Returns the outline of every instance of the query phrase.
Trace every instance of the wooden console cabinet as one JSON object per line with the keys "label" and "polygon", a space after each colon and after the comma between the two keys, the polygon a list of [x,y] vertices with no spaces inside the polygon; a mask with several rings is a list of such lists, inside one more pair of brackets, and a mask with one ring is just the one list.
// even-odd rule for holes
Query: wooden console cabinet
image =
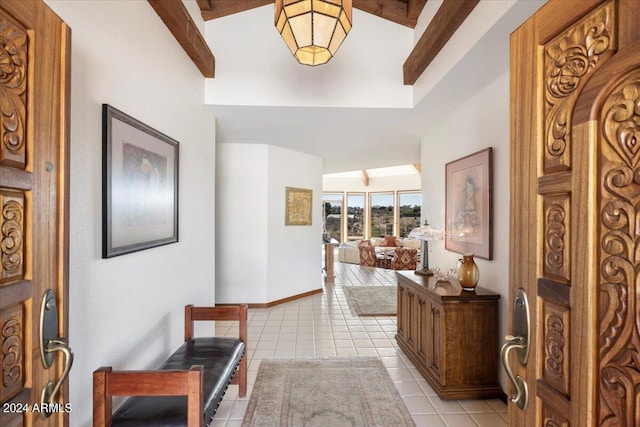
{"label": "wooden console cabinet", "polygon": [[498,339],[498,302],[500,295],[479,287],[472,292],[462,290],[458,283],[440,282],[434,288],[434,277],[417,275],[412,271],[397,272],[398,290],[397,331],[396,338],[398,344],[431,386],[442,399],[481,399],[502,396],[502,391],[498,381],[499,358]]}

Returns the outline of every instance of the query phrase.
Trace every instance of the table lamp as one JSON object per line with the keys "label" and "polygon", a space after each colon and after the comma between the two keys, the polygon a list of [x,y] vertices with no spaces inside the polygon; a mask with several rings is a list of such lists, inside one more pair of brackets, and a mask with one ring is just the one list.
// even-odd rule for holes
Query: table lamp
{"label": "table lamp", "polygon": [[428,223],[426,219],[423,226],[412,229],[408,236],[411,239],[418,239],[422,241],[422,245],[421,249],[422,255],[421,263],[423,268],[416,270],[415,274],[426,275],[433,275],[432,271],[429,269],[428,256],[428,241],[435,240],[443,240],[444,236],[444,230],[433,228]]}

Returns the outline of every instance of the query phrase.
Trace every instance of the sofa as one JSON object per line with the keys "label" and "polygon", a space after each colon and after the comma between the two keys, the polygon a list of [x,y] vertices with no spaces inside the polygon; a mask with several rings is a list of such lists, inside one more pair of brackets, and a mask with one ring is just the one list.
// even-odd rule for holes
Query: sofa
{"label": "sofa", "polygon": [[[405,247],[418,249],[420,252],[421,244],[421,240],[417,239],[398,238],[394,238],[394,245],[391,245],[391,238],[376,237],[369,239],[371,243],[375,248],[377,253],[393,251],[398,247]],[[338,248],[338,261],[346,263],[358,264],[360,263],[358,246],[363,240],[356,240],[341,244]]]}

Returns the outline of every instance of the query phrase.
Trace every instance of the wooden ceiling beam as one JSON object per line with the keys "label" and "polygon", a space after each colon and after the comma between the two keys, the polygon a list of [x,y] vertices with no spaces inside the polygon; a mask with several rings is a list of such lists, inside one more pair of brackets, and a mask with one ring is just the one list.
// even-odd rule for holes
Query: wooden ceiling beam
{"label": "wooden ceiling beam", "polygon": [[188,55],[199,69],[203,76],[211,78],[215,77],[215,59],[204,38],[193,21],[181,0],[147,0]]}
{"label": "wooden ceiling beam", "polygon": [[[202,12],[203,20],[210,20],[237,13],[241,12],[269,4],[274,3],[274,0],[198,0],[198,3]],[[211,4],[207,9],[206,5],[207,1]]]}
{"label": "wooden ceiling beam", "polygon": [[428,0],[408,0],[407,5],[407,15],[408,19],[417,21],[417,20],[423,9],[427,1]]}
{"label": "wooden ceiling beam", "polygon": [[202,11],[207,10],[211,10],[212,4],[211,5],[212,0],[197,0],[197,3],[201,10]]}
{"label": "wooden ceiling beam", "polygon": [[[353,0],[353,7],[363,11],[380,17],[410,28],[415,28],[417,21],[417,16],[413,17],[409,17],[408,12],[408,6],[406,1],[396,0]],[[418,0],[417,2],[425,2],[427,0]]]}
{"label": "wooden ceiling beam", "polygon": [[404,85],[413,85],[456,31],[479,2],[479,0],[444,0],[442,4],[438,10],[409,56],[403,65]]}
{"label": "wooden ceiling beam", "polygon": [[[427,0],[353,0],[353,7],[410,28],[415,28],[419,16]],[[274,0],[197,0],[205,20],[210,20],[241,12],[269,4],[274,3]]]}
{"label": "wooden ceiling beam", "polygon": [[363,182],[365,186],[369,186],[369,177],[367,172],[366,169],[362,169],[362,176]]}

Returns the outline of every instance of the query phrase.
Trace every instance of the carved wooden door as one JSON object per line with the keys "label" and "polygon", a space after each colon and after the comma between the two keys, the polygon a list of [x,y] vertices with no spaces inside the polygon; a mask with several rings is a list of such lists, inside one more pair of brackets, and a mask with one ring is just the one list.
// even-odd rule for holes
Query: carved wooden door
{"label": "carved wooden door", "polygon": [[[67,347],[63,354],[59,350],[66,346],[65,340],[56,338],[67,337],[68,190],[68,118],[70,46],[70,30],[41,0],[1,0],[0,6],[0,302],[0,426],[48,426],[68,424],[68,412],[74,409],[68,403],[68,393],[64,385],[54,397],[48,398],[73,358]],[[45,330],[40,328],[41,308],[50,330],[41,338]]]}
{"label": "carved wooden door", "polygon": [[[510,287],[511,301],[519,287],[527,293],[530,310],[530,354],[525,366],[513,353],[509,364],[528,386],[528,402],[523,410],[513,403],[509,404],[509,424],[516,426],[640,426],[640,224],[640,3],[635,0],[581,1],[551,0],[511,36],[511,236]],[[516,387],[510,385],[509,396],[516,395]]]}

